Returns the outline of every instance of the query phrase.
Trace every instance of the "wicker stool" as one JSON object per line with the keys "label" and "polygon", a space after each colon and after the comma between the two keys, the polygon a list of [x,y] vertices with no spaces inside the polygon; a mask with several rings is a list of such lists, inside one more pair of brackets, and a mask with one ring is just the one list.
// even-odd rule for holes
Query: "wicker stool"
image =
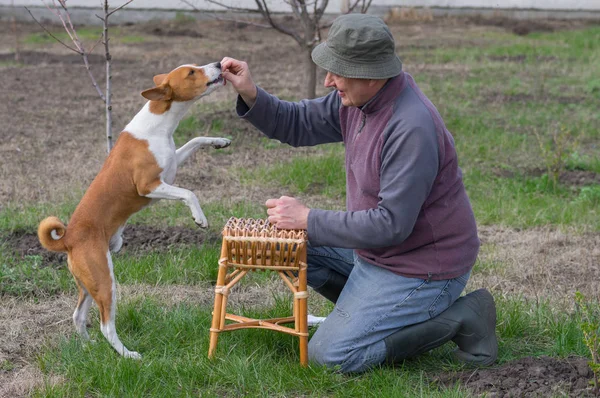
{"label": "wicker stool", "polygon": [[[223,239],[215,295],[214,310],[210,334],[209,359],[214,356],[220,332],[246,328],[263,328],[298,336],[300,340],[300,364],[305,367],[308,362],[307,285],[306,276],[307,272],[306,257],[306,232],[302,230],[279,230],[265,220],[230,218],[223,229]],[[291,317],[268,319],[254,319],[227,313],[226,308],[228,296],[232,287],[238,282],[251,270],[269,270],[276,271],[288,287],[294,294],[293,313]],[[282,324],[294,323],[293,329]],[[226,324],[226,320],[232,322]]]}

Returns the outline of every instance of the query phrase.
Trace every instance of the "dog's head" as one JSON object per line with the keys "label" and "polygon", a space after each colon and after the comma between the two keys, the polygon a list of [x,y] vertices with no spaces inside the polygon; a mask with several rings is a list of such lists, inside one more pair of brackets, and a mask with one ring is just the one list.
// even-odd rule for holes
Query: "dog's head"
{"label": "dog's head", "polygon": [[225,81],[221,74],[221,66],[218,62],[202,66],[198,66],[194,64],[188,64],[180,66],[166,74],[155,75],[153,79],[156,87],[143,91],[142,96],[149,100],[156,101],[174,101],[179,102],[194,101],[210,93],[219,87],[224,85]]}

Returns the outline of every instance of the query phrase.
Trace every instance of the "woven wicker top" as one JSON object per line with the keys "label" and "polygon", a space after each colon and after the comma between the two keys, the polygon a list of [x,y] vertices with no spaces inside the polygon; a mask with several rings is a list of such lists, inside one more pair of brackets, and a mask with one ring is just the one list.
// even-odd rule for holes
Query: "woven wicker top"
{"label": "woven wicker top", "polygon": [[279,229],[266,219],[238,218],[232,217],[227,222],[222,232],[223,237],[240,237],[263,238],[281,239],[288,240],[288,239],[305,241],[307,238],[306,230],[289,230]]}

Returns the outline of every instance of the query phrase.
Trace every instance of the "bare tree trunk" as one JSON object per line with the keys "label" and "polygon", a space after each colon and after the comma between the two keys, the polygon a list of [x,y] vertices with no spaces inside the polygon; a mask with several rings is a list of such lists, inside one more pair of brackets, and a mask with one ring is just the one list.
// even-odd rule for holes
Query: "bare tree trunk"
{"label": "bare tree trunk", "polygon": [[106,125],[107,151],[109,153],[113,147],[112,132],[112,110],[111,95],[112,97],[111,88],[111,56],[109,50],[108,23],[108,18],[109,14],[108,9],[108,0],[105,0],[104,4],[103,35],[103,39],[105,48],[106,66],[106,86],[105,103]]}
{"label": "bare tree trunk", "polygon": [[13,16],[11,19],[11,25],[15,41],[15,54],[14,58],[15,62],[20,62],[21,57],[20,56],[20,48],[18,30],[16,23],[16,18]]}
{"label": "bare tree trunk", "polygon": [[311,99],[316,98],[316,72],[317,68],[315,63],[312,60],[311,54],[318,40],[317,35],[318,27],[314,20],[307,13],[303,14],[304,35],[305,61],[306,94],[306,98]]}
{"label": "bare tree trunk", "polygon": [[305,86],[306,89],[305,98],[310,99],[316,98],[316,74],[317,68],[316,64],[312,60],[311,55],[313,46],[305,47],[305,77],[306,81]]}
{"label": "bare tree trunk", "polygon": [[[15,62],[20,62],[21,57],[20,56],[20,47],[18,30],[16,22],[16,17],[13,15],[11,19],[11,26],[13,33],[15,41]],[[14,0],[12,0],[11,3],[11,7],[13,8],[15,7],[14,2]]]}

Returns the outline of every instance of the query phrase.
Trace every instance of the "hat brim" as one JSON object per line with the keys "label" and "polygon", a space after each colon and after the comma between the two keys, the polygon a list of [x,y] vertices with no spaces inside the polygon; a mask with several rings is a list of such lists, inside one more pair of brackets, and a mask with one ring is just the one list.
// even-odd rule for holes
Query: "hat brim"
{"label": "hat brim", "polygon": [[402,63],[398,56],[394,55],[389,60],[365,63],[354,62],[346,59],[333,52],[328,46],[325,41],[314,48],[311,54],[312,60],[319,66],[328,71],[340,76],[350,78],[373,79],[387,79],[399,75],[402,70]]}

